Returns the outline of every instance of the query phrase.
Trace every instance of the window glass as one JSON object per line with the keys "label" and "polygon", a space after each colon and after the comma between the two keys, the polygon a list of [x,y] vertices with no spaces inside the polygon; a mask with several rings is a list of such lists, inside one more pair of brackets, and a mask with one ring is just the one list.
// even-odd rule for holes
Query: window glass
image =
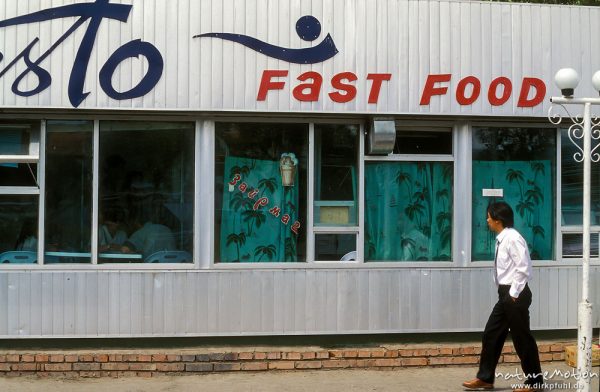
{"label": "window glass", "polygon": [[554,206],[556,141],[555,129],[501,128],[475,128],[473,138],[472,199],[473,203],[472,224],[472,260],[494,260],[495,234],[489,230],[486,223],[487,207],[491,202],[503,200],[511,206],[514,212],[514,226],[527,241],[532,260],[549,260],[553,259],[554,239]]}
{"label": "window glass", "polygon": [[102,121],[100,125],[99,188],[99,219],[98,236],[99,262],[137,262],[170,263],[192,262],[193,245],[194,163],[194,123]]}
{"label": "window glass", "polygon": [[396,134],[396,140],[393,152],[395,154],[443,154],[452,155],[452,133],[450,129],[437,129],[426,128],[422,129],[418,128],[412,129],[397,129]]}
{"label": "window glass", "polygon": [[38,215],[38,195],[0,195],[0,263],[35,263],[37,259]]}
{"label": "window glass", "polygon": [[356,260],[356,234],[315,234],[315,260],[320,261],[351,261]]}
{"label": "window glass", "polygon": [[[564,233],[562,237],[563,247],[563,258],[583,258],[583,235],[580,233]],[[600,233],[590,233],[590,257],[599,257],[599,239]]]}
{"label": "window glass", "polygon": [[298,262],[306,260],[306,197],[308,146],[308,124],[216,123],[215,237],[215,262]]}
{"label": "window glass", "polygon": [[315,193],[314,220],[315,225],[338,226],[357,226],[357,171],[358,149],[358,125],[333,125],[315,124],[315,143],[316,147],[315,160],[316,173],[315,178]]}
{"label": "window glass", "polygon": [[[582,225],[583,197],[583,162],[576,162],[573,155],[579,151],[570,141],[567,130],[562,130],[561,135],[561,225]],[[591,168],[590,206],[591,210],[590,221],[590,225],[600,225],[600,165],[592,163]]]}
{"label": "window glass", "polygon": [[92,162],[93,138],[93,121],[47,121],[46,155],[46,190],[45,241],[46,263],[89,263],[91,259],[91,227],[93,166]]}
{"label": "window glass", "polygon": [[38,186],[37,179],[37,175],[38,165],[35,163],[0,163],[0,186],[36,187]]}
{"label": "window glass", "polygon": [[[39,122],[34,123],[20,123],[0,124],[0,157],[3,155],[33,155],[33,152],[37,157],[39,142]],[[37,187],[38,167],[37,163],[9,162],[0,162],[0,186]]]}
{"label": "window glass", "polygon": [[39,123],[16,123],[12,124],[0,124],[0,155],[30,155],[30,143],[39,140]]}
{"label": "window glass", "polygon": [[365,257],[367,261],[444,261],[451,260],[452,248],[453,163],[450,162],[367,162],[365,169],[365,231]]}

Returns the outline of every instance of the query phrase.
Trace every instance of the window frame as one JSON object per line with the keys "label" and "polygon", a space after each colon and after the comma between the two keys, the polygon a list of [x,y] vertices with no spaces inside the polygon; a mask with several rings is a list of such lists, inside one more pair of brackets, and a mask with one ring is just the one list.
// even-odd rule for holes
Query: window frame
{"label": "window frame", "polygon": [[[306,261],[296,262],[242,263],[216,263],[215,234],[215,229],[205,230],[201,243],[210,245],[210,249],[204,252],[211,255],[209,263],[205,268],[213,270],[226,269],[274,269],[323,268],[338,267],[342,265],[346,268],[362,264],[362,251],[364,217],[362,213],[364,192],[364,136],[365,125],[363,119],[315,118],[281,117],[260,118],[256,117],[227,117],[212,118],[206,122],[211,122],[211,126],[207,130],[207,140],[212,151],[201,158],[211,174],[211,182],[205,186],[211,190],[212,196],[208,205],[212,206],[210,219],[205,218],[204,222],[210,222],[210,227],[214,227],[214,215],[215,197],[214,186],[216,135],[216,124],[229,122],[291,124],[308,124],[308,143],[307,192],[305,196],[307,201],[306,232]],[[315,141],[314,124],[342,124],[357,125],[359,129],[359,145],[357,183],[358,188],[357,198],[358,226],[337,227],[325,226],[314,226],[314,192],[315,170]],[[315,234],[340,234],[357,233],[357,262],[330,261],[315,261]]]}
{"label": "window frame", "polygon": [[[39,164],[40,158],[40,152],[42,128],[42,124],[40,121],[40,127],[38,133],[33,133],[32,136],[33,136],[29,143],[28,154],[15,154],[17,155],[0,154],[0,163],[35,163]],[[0,133],[3,128],[10,128],[12,124],[6,123],[8,124],[0,124]],[[18,121],[23,121],[24,119],[20,120]],[[20,124],[14,124],[17,126]],[[39,178],[39,172],[37,177]]]}
{"label": "window frame", "polygon": [[194,165],[194,187],[195,195],[199,193],[198,186],[199,181],[198,178],[199,132],[199,127],[200,119],[170,118],[159,117],[147,119],[143,117],[135,117],[124,119],[119,118],[115,116],[115,118],[94,118],[94,145],[93,149],[94,153],[93,162],[94,172],[93,176],[92,225],[92,262],[86,266],[97,269],[140,270],[191,270],[199,268],[199,256],[197,252],[198,246],[198,238],[197,231],[200,226],[198,220],[198,209],[201,204],[198,197],[194,197],[193,207],[194,209],[192,243],[192,257],[193,263],[187,263],[102,263],[98,263],[98,246],[99,180],[100,169],[99,164],[100,132],[100,122],[105,121],[114,121],[133,122],[137,121],[160,122],[176,122],[193,124],[194,146],[194,155],[193,159]]}
{"label": "window frame", "polygon": [[[210,256],[207,268],[211,270],[246,269],[286,269],[302,267],[308,265],[308,251],[309,247],[308,224],[310,217],[307,217],[302,226],[306,226],[307,233],[306,246],[306,261],[298,262],[250,262],[246,263],[218,262],[216,260],[217,249],[215,247],[215,215],[216,211],[215,207],[216,195],[215,189],[216,157],[216,133],[217,123],[271,124],[304,124],[308,126],[308,150],[307,187],[307,214],[310,214],[310,205],[308,197],[311,178],[311,160],[312,144],[310,128],[311,124],[310,120],[294,117],[247,117],[225,116],[223,117],[214,118],[207,119],[211,124],[207,130],[208,134],[206,139],[210,140],[210,162],[207,160],[209,156],[205,156],[203,161],[210,173],[211,182],[207,186],[212,196],[210,200],[210,204],[205,204],[212,206],[208,210],[210,225],[210,230],[205,230],[203,241],[204,244],[208,244]],[[304,195],[300,194],[300,198]]]}
{"label": "window frame", "polygon": [[[322,120],[311,122],[309,126],[309,192],[307,253],[307,264],[337,266],[341,265],[364,264],[364,213],[364,168],[365,152],[364,123],[360,121],[333,121]],[[357,176],[357,206],[356,210],[357,218],[357,224],[352,226],[338,226],[316,225],[314,221],[316,166],[315,168],[316,160],[315,156],[317,148],[315,140],[315,124],[320,124],[327,125],[332,124],[336,125],[343,124],[358,126],[358,137]],[[356,252],[357,257],[355,261],[330,260],[316,260],[316,235],[320,234],[355,234]],[[310,246],[308,243],[310,238]]]}
{"label": "window frame", "polygon": [[[39,189],[35,191],[29,189],[25,191],[39,194],[38,241],[38,260],[36,264],[12,264],[0,265],[0,269],[31,269],[42,268],[46,270],[67,270],[71,271],[84,270],[191,270],[201,268],[199,260],[203,259],[199,253],[200,245],[197,233],[200,226],[200,219],[199,207],[202,202],[199,197],[194,197],[193,246],[193,263],[113,263],[97,263],[97,251],[99,187],[99,141],[100,121],[121,121],[182,122],[193,124],[194,134],[194,188],[197,196],[201,190],[199,186],[200,176],[198,168],[199,164],[199,150],[203,147],[201,137],[202,130],[200,124],[204,121],[200,118],[166,118],[162,116],[137,116],[121,117],[117,115],[111,116],[73,116],[65,115],[48,117],[44,119],[38,119],[40,126],[38,176]],[[54,120],[75,121],[80,120],[93,121],[92,192],[92,210],[91,251],[92,255],[90,263],[80,264],[44,263],[44,257],[45,227],[44,223],[45,209],[45,195],[46,183],[45,179],[46,159],[46,120]],[[0,196],[2,193],[3,187],[0,187]],[[31,159],[27,157],[23,159]]]}
{"label": "window frame", "polygon": [[[562,152],[562,137],[563,131],[568,131],[569,127],[560,126],[556,127],[557,137],[557,171],[560,166],[560,175],[557,175],[557,209],[557,236],[556,240],[557,244],[556,250],[557,254],[556,260],[558,265],[581,265],[584,257],[564,257],[563,252],[563,234],[579,234],[583,235],[583,221],[581,225],[562,225],[562,160],[563,156]],[[590,235],[595,235],[600,236],[600,225],[590,225]],[[593,257],[591,253],[589,259],[591,265],[600,265],[600,257]],[[581,172],[583,177],[583,162],[581,162]],[[583,205],[583,188],[581,188],[582,198],[581,202]]]}
{"label": "window frame", "polygon": [[[458,242],[460,238],[456,229],[457,225],[456,191],[459,183],[458,176],[460,172],[457,169],[461,157],[459,147],[464,137],[461,123],[453,120],[445,121],[434,121],[420,120],[408,121],[401,118],[395,118],[396,126],[396,130],[414,129],[416,128],[425,130],[431,128],[437,131],[445,129],[452,133],[452,145],[451,154],[396,154],[392,153],[387,155],[364,155],[363,161],[363,171],[365,162],[453,162],[453,190],[452,195],[453,201],[451,247],[452,261],[365,261],[363,255],[362,262],[365,266],[383,268],[442,268],[455,267],[459,265],[460,253]],[[364,178],[361,186],[364,195]],[[362,245],[361,250],[364,254],[364,245]],[[362,211],[364,210],[364,203]]]}
{"label": "window frame", "polygon": [[[532,267],[539,267],[577,266],[581,265],[581,259],[573,258],[563,259],[562,254],[562,237],[563,227],[559,218],[561,213],[561,184],[562,170],[561,161],[562,147],[560,134],[561,128],[553,125],[531,119],[531,121],[509,121],[505,122],[499,121],[472,121],[468,123],[469,133],[469,148],[468,189],[472,189],[472,140],[475,128],[484,127],[525,128],[540,128],[555,132],[556,148],[555,154],[556,164],[555,173],[556,177],[554,182],[556,193],[554,206],[555,218],[554,227],[555,231],[554,246],[554,259],[550,260],[532,260]],[[489,261],[473,261],[470,254],[472,245],[472,224],[471,226],[472,204],[470,200],[468,212],[469,220],[467,227],[469,232],[469,245],[468,249],[469,255],[467,264],[470,268],[487,267],[493,266],[493,260]],[[599,264],[598,259],[590,258],[591,263]]]}
{"label": "window frame", "polygon": [[[396,116],[395,121],[405,127],[451,128],[453,145],[451,155],[409,154],[381,156],[370,156],[365,154],[365,117],[311,117],[273,116],[269,117],[253,116],[200,116],[192,114],[171,117],[157,114],[126,116],[114,113],[110,115],[52,115],[45,118],[63,120],[94,120],[94,132],[92,237],[97,238],[99,169],[98,165],[99,123],[104,120],[124,120],[169,121],[194,123],[194,188],[195,192],[193,226],[193,264],[97,264],[97,240],[92,241],[92,253],[96,264],[43,264],[45,200],[45,173],[46,119],[23,116],[23,120],[39,121],[38,156],[34,154],[19,156],[22,161],[37,162],[38,172],[38,187],[0,187],[0,194],[38,194],[38,260],[36,264],[5,264],[0,266],[0,270],[22,269],[73,270],[186,270],[269,269],[372,268],[489,268],[493,261],[471,261],[472,219],[472,206],[470,193],[458,199],[459,189],[472,189],[472,145],[473,129],[479,127],[518,127],[554,129],[556,139],[555,260],[532,261],[534,266],[580,266],[581,258],[562,259],[562,234],[576,232],[583,229],[579,226],[563,226],[560,221],[561,207],[561,128],[548,125],[534,119],[527,121],[478,121],[474,119],[449,119],[445,120],[411,119]],[[306,250],[307,262],[281,263],[261,263],[231,264],[215,263],[214,230],[203,230],[214,225],[214,214],[215,126],[217,122],[276,123],[303,123],[309,126],[309,154],[307,184]],[[454,168],[452,261],[434,262],[364,262],[364,168],[366,163],[372,161],[414,161],[416,159],[423,161],[452,161]],[[336,227],[314,226],[314,185],[315,177],[314,124],[357,124],[360,132],[357,183],[358,188],[357,197],[358,227]],[[314,261],[314,235],[325,234],[357,233],[357,262]],[[600,265],[600,258],[590,258],[592,265]],[[210,205],[207,210],[200,207]],[[456,230],[459,226],[466,229]]]}
{"label": "window frame", "polygon": [[[365,122],[364,118],[346,118],[284,117],[273,116],[268,118],[256,116],[250,117],[222,116],[222,117],[206,119],[212,124],[207,130],[206,143],[210,148],[211,152],[200,157],[204,166],[204,171],[210,173],[209,179],[204,181],[205,186],[213,190],[215,186],[214,180],[215,162],[214,150],[216,135],[216,122],[240,122],[249,123],[308,124],[308,141],[307,204],[306,228],[307,232],[306,245],[306,261],[298,262],[274,263],[215,263],[215,255],[214,230],[207,230],[202,240],[203,244],[210,243],[210,250],[205,250],[205,254],[211,253],[206,268],[213,270],[222,270],[237,269],[241,270],[268,269],[272,270],[333,268],[372,268],[371,264],[362,263],[362,244],[364,240],[363,228],[364,222],[363,212],[364,188],[364,142]],[[314,191],[315,169],[314,124],[349,124],[359,126],[359,145],[357,183],[358,188],[357,201],[358,226],[349,226],[341,228],[332,228],[320,226],[314,231]],[[357,230],[357,262],[326,261],[314,261],[314,244],[315,234],[336,234],[341,229],[345,235]],[[210,227],[214,227],[214,192],[210,191],[211,195],[202,200],[212,206],[210,213],[212,217],[202,222],[210,222]],[[390,267],[388,264],[381,267]]]}
{"label": "window frame", "polygon": [[[108,117],[110,118],[95,118],[93,128],[93,172],[92,195],[92,216],[91,263],[87,264],[100,268],[117,269],[195,269],[199,268],[199,251],[197,229],[199,227],[198,212],[199,206],[202,205],[198,200],[197,194],[201,191],[198,187],[199,180],[198,175],[198,162],[200,130],[199,125],[202,120],[198,119],[193,120],[187,119],[169,119],[161,117],[148,119],[141,117],[134,117],[125,119]],[[184,123],[193,124],[194,146],[193,156],[194,180],[194,192],[192,234],[192,263],[145,263],[144,261],[133,263],[103,263],[98,261],[99,232],[98,234],[99,224],[100,200],[99,202],[100,190],[100,123],[104,121],[107,122],[114,122],[118,121],[127,122],[163,122]]]}
{"label": "window frame", "polygon": [[43,220],[44,204],[42,195],[44,195],[43,189],[44,173],[42,166],[44,154],[43,147],[45,144],[45,121],[40,121],[38,134],[33,137],[30,141],[28,154],[6,155],[0,155],[0,163],[37,163],[37,186],[0,186],[0,197],[7,195],[36,195],[38,199],[38,220],[37,225],[38,229],[37,234],[38,241],[37,252],[37,259],[36,263],[30,264],[2,264],[0,268],[13,269],[27,269],[38,268],[42,265],[43,241],[39,240],[43,235]]}

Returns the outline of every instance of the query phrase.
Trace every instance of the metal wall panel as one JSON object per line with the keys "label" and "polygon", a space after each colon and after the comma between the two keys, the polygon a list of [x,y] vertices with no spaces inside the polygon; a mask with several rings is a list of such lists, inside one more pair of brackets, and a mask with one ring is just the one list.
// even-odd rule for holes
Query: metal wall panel
{"label": "metal wall panel", "polygon": [[[183,110],[302,112],[483,115],[504,116],[545,116],[549,103],[547,99],[533,108],[518,108],[517,104],[523,77],[535,77],[544,81],[548,89],[546,96],[559,94],[552,81],[554,73],[561,67],[572,66],[580,72],[583,81],[578,93],[585,96],[594,93],[589,80],[593,71],[600,67],[600,55],[597,50],[600,25],[600,10],[596,7],[579,7],[444,0],[316,0],[312,1],[240,0],[148,0],[137,2],[129,0],[111,0],[133,7],[126,22],[104,18],[100,25],[86,71],[84,93],[90,92],[79,108]],[[138,38],[157,47],[164,60],[163,76],[151,91],[139,98],[120,100],[109,98],[99,83],[99,73],[110,56],[121,46]],[[39,64],[52,76],[51,86],[27,98],[13,93],[13,83],[26,68],[23,58],[0,78],[0,107],[36,107],[69,108],[73,106],[68,97],[69,80],[76,55],[89,23],[88,19]],[[0,72],[37,38],[30,55],[33,62],[75,24],[76,18],[68,17],[0,28],[0,51],[4,56],[0,64]],[[242,34],[285,48],[308,48],[321,42],[330,33],[340,53],[328,60],[311,65],[290,63],[272,58],[237,43],[214,38],[193,38],[197,33],[226,32]],[[128,91],[142,80],[148,69],[148,62],[143,56],[128,58],[121,62],[112,77],[112,85],[118,92]],[[20,1],[6,0],[0,8],[0,21],[54,7],[91,1],[57,0]],[[300,102],[292,96],[292,89],[301,82],[295,79],[305,71],[315,71],[323,75],[323,85],[317,102]],[[341,72],[353,72],[358,76],[356,98],[346,103],[335,103],[329,97],[332,76]],[[257,102],[257,94],[262,73],[266,69],[288,71],[285,88],[268,92],[267,101]],[[420,99],[429,74],[452,74],[446,95],[433,97],[429,105],[421,106]],[[502,75],[514,83],[511,98],[503,106],[491,106],[487,99],[488,87],[492,80]],[[460,79],[470,75],[477,77],[482,85],[480,98],[471,105],[459,105],[455,96]],[[303,15],[313,15],[321,22],[321,35],[313,42],[303,41],[295,31],[296,21]],[[372,84],[366,78],[369,73],[391,73],[392,80],[384,82],[377,105],[366,102]],[[31,72],[18,86],[22,91],[37,87],[38,78]]]}
{"label": "metal wall panel", "polygon": [[[209,336],[426,332],[439,331],[481,331],[496,298],[489,268],[470,268],[350,269],[320,269],[217,271],[5,271],[0,274],[0,338],[37,337],[70,337]],[[581,286],[580,267],[535,267],[531,285],[535,300],[531,307],[532,327],[536,329],[576,328]],[[600,292],[592,286],[591,298],[596,307],[600,305]],[[600,280],[600,267],[594,265],[590,281]],[[594,326],[600,322],[599,312],[594,311]]]}

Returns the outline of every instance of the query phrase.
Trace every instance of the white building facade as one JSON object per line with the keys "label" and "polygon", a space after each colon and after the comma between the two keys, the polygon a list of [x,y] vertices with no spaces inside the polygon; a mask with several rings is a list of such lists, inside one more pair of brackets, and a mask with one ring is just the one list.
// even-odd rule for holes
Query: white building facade
{"label": "white building facade", "polygon": [[[600,68],[600,8],[447,0],[286,0],[16,1],[6,0],[0,16],[0,338],[286,335],[480,331],[496,294],[492,278],[494,239],[484,221],[488,202],[505,199],[515,209],[515,227],[526,237],[534,261],[532,325],[533,329],[575,329],[581,288],[582,166],[575,162],[566,131],[548,122],[549,97],[560,93],[551,81],[558,68],[573,67],[586,79]],[[600,168],[592,168],[592,282],[599,280],[598,242],[600,235]],[[592,285],[592,302],[600,303],[600,292]],[[584,82],[580,94],[596,94]]]}

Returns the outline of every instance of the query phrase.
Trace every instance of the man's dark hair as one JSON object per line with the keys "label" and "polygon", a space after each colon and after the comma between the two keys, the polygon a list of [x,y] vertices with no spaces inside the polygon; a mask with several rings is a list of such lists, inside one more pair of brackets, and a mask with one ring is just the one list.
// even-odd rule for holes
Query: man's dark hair
{"label": "man's dark hair", "polygon": [[512,228],[514,225],[514,214],[512,208],[505,202],[501,201],[492,203],[488,206],[487,211],[492,219],[501,221],[504,228]]}

